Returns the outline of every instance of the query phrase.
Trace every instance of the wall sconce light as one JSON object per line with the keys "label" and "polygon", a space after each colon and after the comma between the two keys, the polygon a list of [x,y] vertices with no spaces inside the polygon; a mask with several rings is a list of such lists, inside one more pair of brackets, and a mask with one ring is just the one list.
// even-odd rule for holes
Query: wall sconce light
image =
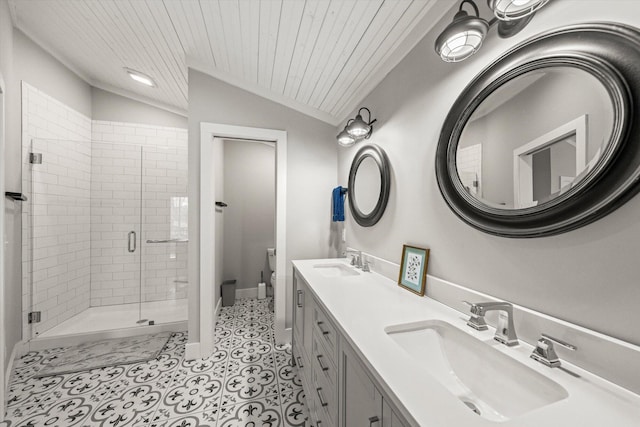
{"label": "wall sconce light", "polygon": [[[371,120],[371,113],[369,109],[365,107],[358,109],[358,113],[354,119],[349,119],[343,131],[340,132],[336,137],[340,145],[345,146],[351,146],[356,142],[363,139],[368,139],[371,135],[373,129],[372,125],[378,120],[376,119]],[[368,121],[363,120],[361,113],[364,109],[368,114]]]}
{"label": "wall sconce light", "polygon": [[[458,11],[454,16],[453,22],[447,26],[437,38],[435,44],[435,50],[444,62],[460,62],[471,56],[479,50],[490,27],[498,22],[498,35],[502,38],[508,38],[520,32],[532,18],[534,13],[550,0],[487,0],[488,7],[494,12],[495,17],[490,21],[481,18],[477,6],[473,0],[462,0]],[[476,16],[471,16],[462,8],[466,4],[471,5]]]}

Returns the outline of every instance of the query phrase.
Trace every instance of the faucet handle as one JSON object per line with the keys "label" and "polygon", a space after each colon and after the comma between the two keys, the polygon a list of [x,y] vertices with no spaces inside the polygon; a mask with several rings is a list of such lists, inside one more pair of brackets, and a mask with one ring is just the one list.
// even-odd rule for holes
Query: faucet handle
{"label": "faucet handle", "polygon": [[557,338],[555,338],[547,334],[542,333],[541,335],[541,339],[545,339],[557,344],[561,345],[561,346],[573,351],[577,350],[577,346],[571,344]]}
{"label": "faucet handle", "polygon": [[461,301],[470,307],[471,316],[467,322],[467,325],[478,331],[483,331],[489,329],[484,318],[484,313],[478,310],[478,306],[465,300]]}
{"label": "faucet handle", "polygon": [[530,356],[533,359],[549,367],[559,367],[561,364],[554,347],[554,343],[573,351],[577,350],[577,347],[562,340],[555,338],[543,333],[537,343],[536,347]]}
{"label": "faucet handle", "polygon": [[369,263],[370,262],[365,260],[362,267],[362,271],[365,272],[369,272],[371,271]]}

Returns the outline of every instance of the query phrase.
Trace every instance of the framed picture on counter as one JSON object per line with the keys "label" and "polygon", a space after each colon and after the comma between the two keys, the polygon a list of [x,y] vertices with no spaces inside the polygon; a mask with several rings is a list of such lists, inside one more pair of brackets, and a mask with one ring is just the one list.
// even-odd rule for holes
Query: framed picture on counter
{"label": "framed picture on counter", "polygon": [[426,277],[429,253],[429,249],[421,248],[407,245],[403,245],[403,247],[398,285],[418,295],[423,296],[425,292]]}

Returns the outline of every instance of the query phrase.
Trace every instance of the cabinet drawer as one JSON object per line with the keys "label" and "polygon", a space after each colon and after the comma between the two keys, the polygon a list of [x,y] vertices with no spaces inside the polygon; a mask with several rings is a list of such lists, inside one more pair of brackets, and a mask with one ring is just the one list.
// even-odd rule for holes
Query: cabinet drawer
{"label": "cabinet drawer", "polygon": [[328,381],[324,376],[314,369],[313,374],[313,388],[310,392],[314,401],[316,416],[321,422],[321,427],[324,426],[332,427],[337,425],[337,416],[338,412],[337,397],[337,388]]}
{"label": "cabinet drawer", "polygon": [[313,365],[313,369],[318,372],[318,376],[322,376],[327,379],[332,386],[337,385],[337,373],[336,364],[332,356],[327,350],[325,345],[321,343],[322,338],[315,334],[313,341],[313,350],[311,358],[311,364]]}
{"label": "cabinet drawer", "polygon": [[316,305],[314,308],[313,323],[314,321],[314,336],[317,336],[319,341],[321,341],[326,347],[334,364],[337,359],[337,347],[338,339],[337,330],[331,321],[330,321],[321,308]]}

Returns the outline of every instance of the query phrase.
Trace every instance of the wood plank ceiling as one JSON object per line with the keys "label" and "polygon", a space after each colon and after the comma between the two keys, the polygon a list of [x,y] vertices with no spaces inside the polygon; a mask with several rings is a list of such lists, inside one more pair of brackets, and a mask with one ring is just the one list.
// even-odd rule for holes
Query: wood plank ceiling
{"label": "wood plank ceiling", "polygon": [[[233,84],[335,125],[341,122],[448,10],[454,2],[430,0],[78,0],[11,0],[10,4],[15,26],[71,68],[93,86],[137,97],[185,115],[188,101],[187,67],[191,66]],[[155,88],[147,88],[132,81],[122,68],[128,67],[152,76],[159,85]]]}

